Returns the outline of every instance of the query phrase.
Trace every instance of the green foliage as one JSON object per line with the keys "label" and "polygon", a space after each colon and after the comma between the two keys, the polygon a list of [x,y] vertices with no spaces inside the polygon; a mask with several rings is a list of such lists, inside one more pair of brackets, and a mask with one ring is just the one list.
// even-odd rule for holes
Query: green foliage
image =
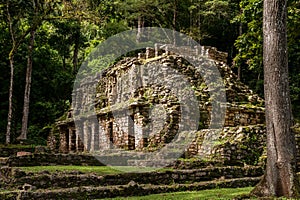
{"label": "green foliage", "polygon": [[299,113],[300,107],[300,28],[299,30],[300,24],[300,1],[292,0],[289,1],[288,18],[288,33],[289,67],[290,84],[291,92],[291,99],[293,107],[293,111],[294,117],[300,119],[300,111]]}
{"label": "green foliage", "polygon": [[245,63],[249,66],[249,69],[253,69],[257,71],[262,71],[262,46],[263,42],[262,33],[262,18],[263,0],[242,0],[240,3],[240,8],[241,6],[242,13],[235,17],[232,22],[237,22],[243,24],[243,34],[238,37],[235,43],[235,45],[239,52],[234,59],[235,65],[239,66]]}
{"label": "green foliage", "polygon": [[[232,20],[233,23],[239,23],[243,24],[243,34],[238,37],[235,43],[235,45],[239,52],[234,59],[236,66],[242,65],[245,63],[248,65],[249,69],[253,70],[257,72],[262,72],[262,47],[263,39],[262,34],[263,0],[242,0],[240,3],[240,9],[243,11]],[[299,30],[295,27],[298,27],[299,23],[299,1],[293,0],[289,1],[288,14],[288,35],[289,47],[290,59],[296,53],[299,61],[299,51],[295,51],[295,49],[299,49],[298,44],[299,43],[295,44],[295,41],[299,42]]]}
{"label": "green foliage", "polygon": [[190,24],[186,30],[184,30],[188,35],[192,36],[195,40],[200,41],[200,44],[203,45],[214,46],[221,50],[225,51],[229,53],[229,59],[231,59],[234,52],[232,47],[235,40],[238,34],[237,24],[231,24],[230,22],[232,18],[237,15],[239,11],[238,6],[238,1],[234,1],[232,0],[228,1],[220,0],[201,0],[199,1],[193,1],[189,8],[191,18],[190,20]]}
{"label": "green foliage", "polygon": [[[242,66],[242,81],[249,85],[257,93],[263,96],[263,66],[262,59],[263,45],[262,26],[263,0],[241,0],[240,5],[241,13],[232,20],[233,23],[239,23],[243,25],[243,34],[238,37],[235,43],[235,47],[237,48],[238,52],[234,60],[235,66]],[[299,44],[300,40],[300,31],[298,27],[300,26],[300,2],[297,0],[290,0],[288,3],[288,47],[290,77],[291,95],[294,113],[298,118],[299,102],[299,94],[300,52],[300,48]],[[247,74],[247,76],[243,76],[243,74]]]}

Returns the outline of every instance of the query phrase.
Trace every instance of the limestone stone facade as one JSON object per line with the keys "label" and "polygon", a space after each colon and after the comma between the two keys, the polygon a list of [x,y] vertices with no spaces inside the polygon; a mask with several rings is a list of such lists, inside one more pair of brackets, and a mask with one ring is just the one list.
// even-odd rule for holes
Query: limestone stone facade
{"label": "limestone stone facade", "polygon": [[[148,64],[152,66],[157,64],[162,72],[160,76],[172,80],[176,79],[176,75],[169,70],[175,69],[185,76],[188,81],[197,100],[197,105],[191,113],[199,111],[200,115],[198,130],[210,127],[212,109],[210,92],[202,77],[200,72],[183,57],[172,52],[172,46],[156,44],[154,48],[147,48],[144,53],[139,53],[137,57],[125,58],[103,71],[98,81],[86,81],[84,86],[74,91],[73,106],[66,115],[64,119],[57,122],[59,133],[59,151],[64,153],[73,152],[92,152],[120,148],[128,150],[154,150],[170,142],[178,132],[181,127],[180,122],[184,116],[182,112],[180,101],[182,101],[172,90],[152,81],[158,72],[153,68],[147,68]],[[180,46],[182,52],[192,51],[191,55],[201,57],[207,56],[218,68],[223,79],[227,100],[224,126],[229,127],[264,124],[264,117],[263,100],[255,94],[246,86],[240,82],[227,64],[227,54],[210,47],[205,47],[192,49]],[[87,106],[82,106],[82,102],[93,101],[91,106],[95,113],[94,115],[85,115],[80,113],[88,113]],[[96,84],[96,92],[91,96],[83,89],[88,87]],[[53,144],[49,141],[50,147],[55,148]],[[191,148],[192,154],[196,151]]]}

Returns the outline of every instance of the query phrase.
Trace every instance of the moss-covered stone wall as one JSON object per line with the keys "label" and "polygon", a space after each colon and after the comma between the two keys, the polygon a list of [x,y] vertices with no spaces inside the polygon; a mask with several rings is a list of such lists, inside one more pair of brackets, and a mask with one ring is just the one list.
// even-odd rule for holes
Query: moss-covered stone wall
{"label": "moss-covered stone wall", "polygon": [[[77,112],[87,112],[77,104],[88,97],[78,95],[79,100],[74,103],[72,108],[65,118],[57,123],[60,131],[60,151],[65,153],[87,151],[104,151],[116,147],[131,150],[149,150],[153,151],[162,147],[173,140],[178,131],[180,121],[182,116],[179,99],[168,89],[158,84],[153,83],[144,85],[150,79],[157,76],[157,71],[147,67],[157,65],[165,70],[163,74],[171,80],[175,79],[170,71],[174,69],[186,77],[198,101],[198,108],[194,109],[200,111],[199,132],[185,154],[189,156],[202,155],[204,147],[201,143],[206,134],[210,135],[209,129],[212,114],[218,115],[218,113],[212,113],[211,102],[212,97],[203,79],[201,70],[207,70],[206,74],[213,73],[207,69],[199,70],[180,55],[176,55],[169,49],[158,50],[147,47],[146,54],[141,54],[137,57],[125,58],[103,71],[102,75],[97,84],[95,98],[95,109],[98,122],[90,123],[88,116]],[[206,47],[202,51],[212,60],[219,70],[224,82],[227,101],[224,128],[221,132],[225,138],[218,138],[219,143],[212,149],[204,150],[211,153],[216,158],[231,162],[235,160],[246,162],[257,162],[257,154],[261,154],[261,139],[265,133],[260,125],[260,130],[257,134],[251,127],[260,124],[264,124],[264,115],[263,100],[246,86],[237,80],[237,77],[226,63],[226,53],[220,52],[214,48]],[[150,110],[159,104],[161,114],[157,114],[165,117],[163,125],[158,124],[162,121],[151,121]],[[96,82],[87,80],[74,94],[84,94],[84,90]],[[257,152],[248,151],[245,146],[254,147],[254,134],[257,140]],[[74,111],[77,116],[81,116],[81,125],[75,124],[73,118]],[[235,137],[244,137],[240,142]],[[133,75],[138,74],[138,79]],[[251,128],[242,128],[249,126]],[[148,126],[152,123],[152,127]]]}

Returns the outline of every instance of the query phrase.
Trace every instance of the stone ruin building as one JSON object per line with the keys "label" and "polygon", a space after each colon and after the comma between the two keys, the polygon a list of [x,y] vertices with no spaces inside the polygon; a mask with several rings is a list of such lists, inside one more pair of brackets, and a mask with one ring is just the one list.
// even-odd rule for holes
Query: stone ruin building
{"label": "stone ruin building", "polygon": [[[93,107],[95,111],[97,120],[92,121],[83,115],[75,122],[74,117],[81,106],[73,102],[73,106],[62,120],[57,122],[59,136],[56,141],[59,151],[63,153],[90,152],[104,151],[116,148],[139,151],[154,151],[171,141],[179,130],[179,122],[182,117],[178,97],[161,85],[153,83],[149,84],[145,87],[136,87],[132,85],[145,81],[154,71],[140,70],[142,66],[153,65],[157,64],[165,70],[167,75],[170,68],[177,70],[185,76],[191,86],[197,100],[200,117],[198,130],[194,135],[193,141],[186,150],[185,157],[203,154],[203,140],[216,130],[209,129],[212,109],[209,89],[199,71],[182,56],[172,52],[172,46],[156,44],[154,48],[147,48],[144,53],[140,53],[135,57],[126,57],[103,71],[97,83],[94,81],[83,83],[89,85],[97,84]],[[188,49],[201,58],[205,56],[216,65],[222,77],[226,94],[226,108],[224,125],[218,137],[219,141],[209,153],[213,156],[227,160],[240,160],[253,162],[247,157],[253,155],[257,157],[257,151],[261,154],[263,150],[261,144],[265,137],[263,100],[255,94],[245,85],[238,80],[231,67],[227,65],[227,53],[219,52],[216,48],[208,47]],[[147,126],[151,120],[151,109],[154,104],[157,108],[156,117],[163,116],[161,120],[151,122],[151,127]],[[88,98],[80,88],[73,93],[82,94],[76,96],[82,101]],[[132,71],[141,74],[142,79],[129,79]],[[49,146],[55,150],[55,142],[53,134],[49,141]],[[124,75],[126,79],[124,85]]]}

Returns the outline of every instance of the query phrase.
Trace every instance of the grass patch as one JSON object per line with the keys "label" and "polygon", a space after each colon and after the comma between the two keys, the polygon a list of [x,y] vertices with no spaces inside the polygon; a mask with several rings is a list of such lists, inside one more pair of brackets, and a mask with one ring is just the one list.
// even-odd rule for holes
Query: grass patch
{"label": "grass patch", "polygon": [[16,190],[9,190],[1,188],[0,189],[0,193],[9,193],[14,191]]}
{"label": "grass patch", "polygon": [[85,173],[95,173],[99,175],[112,174],[119,174],[131,172],[137,172],[160,171],[167,171],[172,169],[160,169],[152,168],[138,167],[120,166],[116,166],[112,167],[108,166],[34,166],[32,167],[17,167],[20,169],[26,172],[30,172],[37,173],[43,171],[48,171],[52,173],[55,172],[79,171]]}
{"label": "grass patch", "polygon": [[113,198],[109,198],[107,199],[114,200],[154,200],[152,199],[159,200],[186,200],[203,199],[208,200],[223,199],[225,200],[232,199],[237,196],[249,194],[253,187],[247,187],[245,188],[232,188],[216,189],[197,191],[184,192],[168,193],[151,195],[138,197],[125,197]]}
{"label": "grass patch", "polygon": [[30,172],[37,173],[43,171],[48,171],[51,173],[58,172],[62,172],[79,171],[85,173],[95,173],[100,175],[111,174],[118,174],[122,172],[120,171],[110,167],[104,166],[34,166],[32,167],[17,167],[20,169],[26,172]]}
{"label": "grass patch", "polygon": [[140,167],[124,166],[114,166],[113,168],[124,173],[134,173],[149,172],[157,171],[159,172],[172,171],[175,169],[169,168],[163,168],[147,167]]}
{"label": "grass patch", "polygon": [[28,145],[14,144],[4,145],[6,144],[0,144],[0,148],[3,148],[16,149],[31,148],[36,148],[34,147],[38,145]]}

